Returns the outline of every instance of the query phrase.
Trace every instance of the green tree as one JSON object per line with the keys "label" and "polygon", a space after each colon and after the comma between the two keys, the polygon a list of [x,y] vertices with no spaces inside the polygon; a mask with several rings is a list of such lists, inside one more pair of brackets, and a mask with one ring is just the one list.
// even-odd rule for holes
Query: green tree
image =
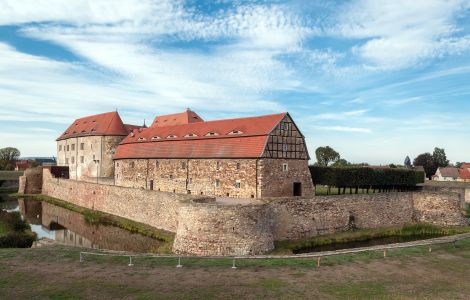
{"label": "green tree", "polygon": [[445,149],[436,147],[432,155],[433,160],[435,164],[438,168],[441,167],[447,167],[449,164],[449,159],[448,161],[445,153]]}
{"label": "green tree", "polygon": [[317,148],[315,152],[318,166],[327,166],[332,162],[334,162],[340,159],[340,156],[338,152],[337,152],[332,148],[328,146],[324,147],[321,147]]}
{"label": "green tree", "polygon": [[0,170],[14,170],[16,161],[17,161],[20,156],[20,152],[18,149],[11,147],[8,147],[0,149]]}
{"label": "green tree", "polygon": [[433,156],[429,153],[424,153],[419,155],[414,159],[413,164],[416,167],[421,165],[424,169],[428,178],[431,179],[431,178],[435,173],[437,169],[437,167],[434,161]]}
{"label": "green tree", "polygon": [[332,164],[331,163],[331,167],[346,167],[351,165],[352,164],[347,161],[347,160],[341,158],[337,160]]}

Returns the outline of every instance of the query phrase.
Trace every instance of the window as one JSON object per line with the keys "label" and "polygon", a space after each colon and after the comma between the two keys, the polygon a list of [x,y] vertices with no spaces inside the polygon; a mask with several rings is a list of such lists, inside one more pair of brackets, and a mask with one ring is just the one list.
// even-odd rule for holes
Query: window
{"label": "window", "polygon": [[287,163],[283,163],[282,168],[283,172],[287,172],[288,170],[288,164]]}
{"label": "window", "polygon": [[166,137],[168,138],[177,138],[177,136],[173,134],[171,134]]}
{"label": "window", "polygon": [[237,180],[235,183],[235,188],[239,189],[240,187],[241,189],[241,184],[240,180]]}
{"label": "window", "polygon": [[188,184],[192,184],[192,178],[189,178],[188,180]]}
{"label": "window", "polygon": [[182,162],[181,167],[182,169],[186,169],[186,162]]}
{"label": "window", "polygon": [[155,167],[158,168],[159,168],[159,163],[158,159],[155,163]]}
{"label": "window", "polygon": [[230,132],[229,131],[229,135],[242,134],[243,132],[238,130],[234,130]]}
{"label": "window", "polygon": [[59,145],[59,151],[62,151],[62,145]]}
{"label": "window", "polygon": [[283,123],[283,128],[285,131],[289,131],[290,129],[290,123]]}
{"label": "window", "polygon": [[119,166],[119,162],[118,161],[116,165],[117,165],[118,168]]}
{"label": "window", "polygon": [[84,156],[81,156],[80,158],[80,162],[83,163],[84,163]]}
{"label": "window", "polygon": [[283,144],[283,152],[287,152],[288,150],[288,145],[287,144]]}
{"label": "window", "polygon": [[130,164],[130,167],[133,168],[135,167],[135,162],[132,161]]}
{"label": "window", "polygon": [[139,136],[138,141],[144,141],[146,139],[142,137],[140,137]]}
{"label": "window", "polygon": [[80,146],[80,150],[84,150],[84,143],[81,143]]}
{"label": "window", "polygon": [[75,151],[75,144],[72,144],[71,146],[71,150],[74,151]]}
{"label": "window", "polygon": [[241,167],[241,165],[242,164],[238,163],[236,165],[236,170],[239,171]]}
{"label": "window", "polygon": [[93,160],[95,160],[95,154],[93,154]]}
{"label": "window", "polygon": [[71,150],[70,149],[68,144],[67,147],[67,151]]}
{"label": "window", "polygon": [[220,170],[220,163],[218,160],[216,163],[216,169],[217,171]]}
{"label": "window", "polygon": [[171,173],[169,176],[170,179],[173,179],[173,175]]}
{"label": "window", "polygon": [[66,165],[70,164],[69,163],[69,159],[67,157],[65,160]]}
{"label": "window", "polygon": [[151,138],[153,140],[157,140],[162,139],[158,136],[155,136]]}
{"label": "window", "polygon": [[190,134],[185,135],[185,137],[197,137],[197,134],[192,133],[188,133]]}
{"label": "window", "polygon": [[207,136],[213,136],[220,135],[218,133],[214,132],[210,132],[205,135]]}
{"label": "window", "polygon": [[220,181],[221,180],[217,179],[215,181],[215,187],[218,188],[220,187]]}
{"label": "window", "polygon": [[71,158],[71,163],[74,164],[75,162],[75,160],[73,156]]}

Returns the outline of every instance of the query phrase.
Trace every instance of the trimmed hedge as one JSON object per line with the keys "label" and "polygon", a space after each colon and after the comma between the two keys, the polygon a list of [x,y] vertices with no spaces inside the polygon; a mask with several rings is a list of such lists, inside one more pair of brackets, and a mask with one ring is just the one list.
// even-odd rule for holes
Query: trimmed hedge
{"label": "trimmed hedge", "polygon": [[315,166],[310,166],[310,170],[314,185],[324,185],[333,187],[344,188],[390,190],[408,190],[416,187],[417,184],[424,183],[424,173],[421,171],[398,169],[378,169],[363,167],[349,167],[339,168]]}

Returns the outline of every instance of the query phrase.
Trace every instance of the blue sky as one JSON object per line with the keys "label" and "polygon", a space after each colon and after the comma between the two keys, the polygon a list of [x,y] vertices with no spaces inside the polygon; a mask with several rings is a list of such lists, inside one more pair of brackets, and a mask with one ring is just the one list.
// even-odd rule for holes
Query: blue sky
{"label": "blue sky", "polygon": [[125,122],[141,124],[145,118],[149,123],[156,115],[178,112],[190,107],[207,120],[265,114],[289,111],[306,137],[311,155],[318,146],[331,145],[348,161],[378,164],[402,163],[407,154],[412,158],[437,146],[445,148],[451,161],[470,161],[470,130],[469,126],[470,100],[470,1],[399,0],[387,1],[244,1],[58,0],[1,0],[0,8],[0,147],[17,146],[24,156],[47,156],[55,154],[55,138],[77,117],[118,109]]}

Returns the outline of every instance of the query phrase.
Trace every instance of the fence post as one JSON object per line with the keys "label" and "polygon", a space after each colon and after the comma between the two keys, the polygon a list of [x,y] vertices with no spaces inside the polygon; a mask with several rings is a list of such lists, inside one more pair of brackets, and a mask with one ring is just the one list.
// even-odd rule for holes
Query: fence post
{"label": "fence post", "polygon": [[178,263],[176,267],[179,268],[183,267],[181,263],[181,257],[178,257]]}
{"label": "fence post", "polygon": [[235,258],[233,258],[232,267],[232,269],[237,269],[235,261]]}
{"label": "fence post", "polygon": [[84,253],[80,252],[80,263],[82,263],[84,261],[83,254]]}
{"label": "fence post", "polygon": [[134,266],[132,262],[132,256],[129,256],[129,262],[128,266],[130,267]]}
{"label": "fence post", "polygon": [[319,268],[321,263],[321,259],[320,255],[317,259],[317,268]]}
{"label": "fence post", "polygon": [[428,250],[430,251],[428,252],[432,252],[432,249],[430,245]]}
{"label": "fence post", "polygon": [[384,250],[383,254],[385,259],[387,256],[387,249],[384,249]]}

